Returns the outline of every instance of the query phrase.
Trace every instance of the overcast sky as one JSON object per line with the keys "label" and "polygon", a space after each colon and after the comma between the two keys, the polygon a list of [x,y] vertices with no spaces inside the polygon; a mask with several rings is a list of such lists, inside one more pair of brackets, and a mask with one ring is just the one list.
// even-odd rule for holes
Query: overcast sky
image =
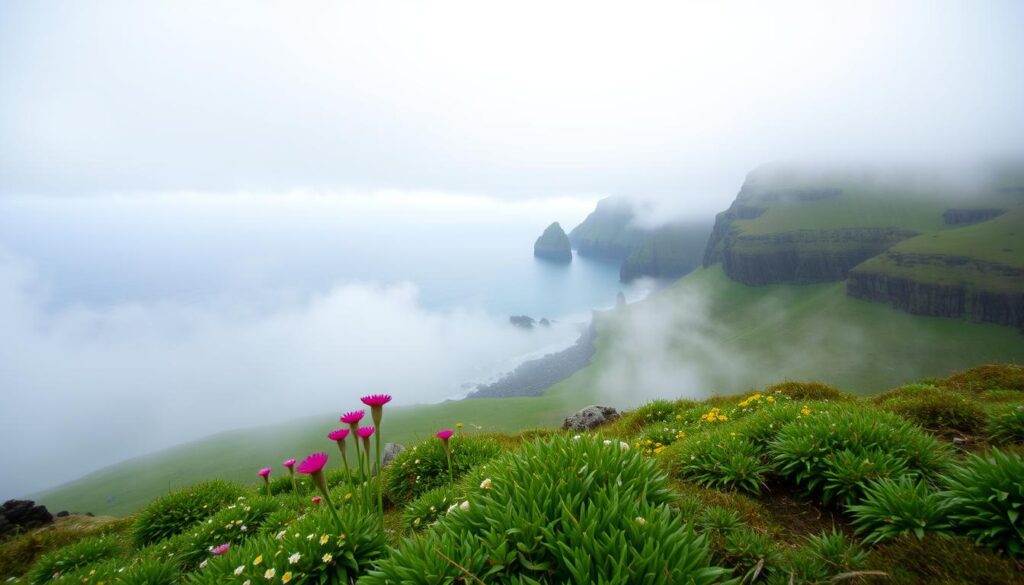
{"label": "overcast sky", "polygon": [[387,188],[460,192],[524,198],[621,194],[669,196],[715,212],[733,197],[746,171],[763,162],[784,159],[869,157],[916,159],[1020,153],[1024,139],[1024,3],[1018,1],[784,2],[337,2],[175,2],[25,0],[0,4],[0,194],[86,194],[120,192]]}

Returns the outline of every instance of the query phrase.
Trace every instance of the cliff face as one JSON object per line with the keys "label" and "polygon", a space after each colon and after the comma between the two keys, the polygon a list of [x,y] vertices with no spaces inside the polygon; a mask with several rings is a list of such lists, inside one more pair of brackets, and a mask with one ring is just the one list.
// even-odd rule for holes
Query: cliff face
{"label": "cliff face", "polygon": [[647,237],[644,231],[633,226],[634,212],[630,203],[623,198],[607,198],[598,202],[595,211],[569,233],[570,242],[581,256],[620,261],[624,259],[642,246]]}
{"label": "cliff face", "polygon": [[725,273],[736,281],[750,285],[761,285],[783,283],[801,284],[842,280],[853,267],[882,252],[895,243],[915,235],[914,232],[897,228],[840,228],[829,230],[804,230],[762,235],[734,234],[723,242],[721,256]]}
{"label": "cliff face", "polygon": [[582,256],[616,261],[620,262],[620,280],[627,282],[638,277],[675,278],[690,272],[700,264],[710,227],[706,222],[677,222],[650,229],[634,225],[635,213],[632,202],[621,198],[608,198],[599,202],[596,209],[578,226],[570,232],[569,238],[578,253]]}
{"label": "cliff face", "polygon": [[887,303],[896,308],[915,314],[946,317],[965,317],[980,322],[987,322],[1024,328],[1024,269],[966,257],[935,254],[906,254],[891,250],[881,257],[865,263],[851,271],[847,283],[847,295],[857,298]]}
{"label": "cliff face", "polygon": [[673,278],[685,275],[700,265],[709,230],[707,224],[673,224],[654,229],[644,244],[630,254],[620,266],[620,280],[624,282],[646,276],[665,278]]}
{"label": "cliff face", "polygon": [[558,222],[553,222],[536,241],[534,247],[534,253],[535,257],[557,262],[568,263],[572,261],[572,255],[569,238],[565,233]]}

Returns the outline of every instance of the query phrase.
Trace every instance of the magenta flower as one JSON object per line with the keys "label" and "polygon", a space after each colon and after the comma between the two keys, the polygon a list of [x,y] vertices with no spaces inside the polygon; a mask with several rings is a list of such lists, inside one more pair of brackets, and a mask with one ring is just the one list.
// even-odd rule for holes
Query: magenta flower
{"label": "magenta flower", "polygon": [[268,467],[269,468],[264,468],[258,471],[258,475],[264,478],[268,478],[266,477],[271,473],[272,469]]}
{"label": "magenta flower", "polygon": [[450,480],[450,484],[454,489],[454,480],[449,441],[453,434],[452,429],[442,429],[435,434],[442,441],[447,460]]}
{"label": "magenta flower", "polygon": [[365,440],[374,434],[375,428],[371,426],[367,427],[359,427],[357,431],[358,435]]}
{"label": "magenta flower", "polygon": [[451,429],[444,429],[437,432],[436,436],[443,441],[447,442],[451,438],[454,433]]}
{"label": "magenta flower", "polygon": [[230,543],[225,543],[211,549],[211,553],[216,556],[222,555],[228,551],[230,547]]}
{"label": "magenta flower", "polygon": [[357,424],[363,418],[365,414],[365,410],[357,410],[355,411],[347,412],[340,418],[340,422],[342,422],[351,425]]}
{"label": "magenta flower", "polygon": [[392,397],[386,394],[373,394],[361,398],[361,401],[366,405],[372,407],[381,407],[391,401]]}
{"label": "magenta flower", "polygon": [[346,439],[350,432],[350,429],[336,429],[327,435],[330,440],[338,441],[342,441]]}
{"label": "magenta flower", "polygon": [[296,463],[296,460],[292,458],[293,459],[288,459],[283,462],[282,465],[290,470],[293,468]]}
{"label": "magenta flower", "polygon": [[328,459],[327,453],[323,452],[319,452],[311,455],[301,462],[296,469],[297,472],[303,474],[314,474],[320,472],[326,464]]}
{"label": "magenta flower", "polygon": [[311,502],[315,504],[320,504],[322,500],[323,499],[319,496],[315,496],[311,498]]}

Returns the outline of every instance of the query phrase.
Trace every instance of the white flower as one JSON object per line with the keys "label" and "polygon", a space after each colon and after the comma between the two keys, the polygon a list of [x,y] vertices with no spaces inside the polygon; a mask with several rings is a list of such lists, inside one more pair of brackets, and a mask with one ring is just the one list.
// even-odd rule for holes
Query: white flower
{"label": "white flower", "polygon": [[208,562],[208,560],[204,560],[199,564],[199,568],[204,568],[207,566]]}
{"label": "white flower", "polygon": [[603,442],[604,445],[611,445],[612,443],[613,442],[609,439],[605,439]]}
{"label": "white flower", "polygon": [[328,563],[332,561],[333,557],[334,556],[330,553],[325,553],[322,558],[323,563]]}
{"label": "white flower", "polygon": [[251,580],[247,579],[248,580],[244,581],[242,585],[251,585]]}
{"label": "white flower", "polygon": [[313,540],[315,537],[315,535],[311,533],[312,534],[308,534],[306,538],[308,540]]}
{"label": "white flower", "polygon": [[276,534],[276,539],[280,540],[286,535],[286,531],[284,530],[282,530]]}
{"label": "white flower", "polygon": [[234,575],[237,576],[241,575],[241,574],[244,570],[244,565],[239,565],[234,571]]}
{"label": "white flower", "polygon": [[446,512],[446,514],[451,514],[458,506],[458,504],[451,504],[453,505],[449,506]]}
{"label": "white flower", "polygon": [[288,558],[290,564],[295,564],[299,561],[301,557],[300,553],[297,552],[293,554]]}
{"label": "white flower", "polygon": [[573,438],[574,441],[576,441],[580,439],[581,437],[581,435],[575,435]]}
{"label": "white flower", "polygon": [[646,520],[642,517],[636,517],[636,519],[635,519],[638,524],[642,526],[646,524]]}
{"label": "white flower", "polygon": [[489,478],[485,478],[479,486],[483,489],[490,489],[492,484],[492,480]]}
{"label": "white flower", "polygon": [[469,504],[468,500],[463,502],[459,505],[460,510],[464,512],[468,512],[470,508],[470,504]]}
{"label": "white flower", "polygon": [[274,578],[273,577],[275,576],[276,572],[274,568],[270,568],[265,572],[264,577],[269,580]]}
{"label": "white flower", "polygon": [[623,441],[620,441],[619,445],[621,450],[625,451],[630,449],[630,447],[628,443]]}

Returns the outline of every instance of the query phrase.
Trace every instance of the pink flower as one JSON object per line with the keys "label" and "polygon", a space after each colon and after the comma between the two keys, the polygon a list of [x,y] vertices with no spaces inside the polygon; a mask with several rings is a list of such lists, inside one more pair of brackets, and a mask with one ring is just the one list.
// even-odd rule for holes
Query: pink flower
{"label": "pink flower", "polygon": [[391,401],[392,397],[386,394],[372,394],[361,398],[361,401],[366,405],[372,407],[381,407]]}
{"label": "pink flower", "polygon": [[230,547],[230,543],[225,543],[211,549],[211,553],[216,556],[222,555],[228,551]]}
{"label": "pink flower", "polygon": [[374,434],[375,428],[371,426],[367,427],[359,427],[357,431],[358,435],[362,438],[367,439]]}
{"label": "pink flower", "polygon": [[296,460],[294,459],[287,459],[281,464],[286,468],[290,469],[296,464]]}
{"label": "pink flower", "polygon": [[453,435],[453,431],[450,429],[444,429],[437,432],[436,436],[443,441],[447,442],[451,437]]}
{"label": "pink flower", "polygon": [[341,422],[352,425],[357,423],[363,418],[365,414],[365,410],[358,410],[345,413],[340,419]]}
{"label": "pink flower", "polygon": [[327,435],[330,440],[338,441],[345,440],[350,433],[350,429],[336,429]]}
{"label": "pink flower", "polygon": [[321,471],[326,464],[329,456],[324,452],[318,452],[309,456],[298,465],[297,472],[303,474],[313,474]]}
{"label": "pink flower", "polygon": [[311,498],[311,502],[315,504],[320,504],[322,500],[323,499],[319,496],[315,496]]}
{"label": "pink flower", "polygon": [[258,475],[265,478],[268,477],[272,470],[272,469],[268,467],[269,468],[264,468],[258,471]]}

